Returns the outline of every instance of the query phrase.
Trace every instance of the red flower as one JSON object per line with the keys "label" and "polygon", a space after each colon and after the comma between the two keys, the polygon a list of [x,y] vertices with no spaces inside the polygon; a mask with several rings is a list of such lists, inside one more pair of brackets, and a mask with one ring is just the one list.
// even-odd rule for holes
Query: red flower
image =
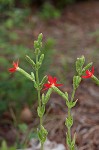
{"label": "red flower", "polygon": [[94,68],[93,66],[91,71],[87,70],[86,71],[86,76],[82,76],[82,78],[91,78],[93,76],[94,72]]}
{"label": "red flower", "polygon": [[13,68],[9,68],[9,72],[13,73],[14,72],[18,69],[18,63],[20,62],[16,61],[18,62],[13,62]]}
{"label": "red flower", "polygon": [[58,87],[58,86],[62,86],[62,84],[57,84],[57,78],[56,77],[48,76],[48,83],[44,84],[44,87],[46,87],[42,90],[45,90],[55,86]]}

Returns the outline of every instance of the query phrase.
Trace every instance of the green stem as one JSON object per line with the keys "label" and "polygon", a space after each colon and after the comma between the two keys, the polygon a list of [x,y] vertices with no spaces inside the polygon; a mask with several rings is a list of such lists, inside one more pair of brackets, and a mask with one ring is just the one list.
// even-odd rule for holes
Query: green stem
{"label": "green stem", "polygon": [[[68,135],[71,142],[71,127],[68,127]],[[71,116],[71,110],[72,109],[68,108],[68,118],[72,117]]]}
{"label": "green stem", "polygon": [[[37,91],[38,93],[38,103],[40,110],[42,105],[40,95],[40,91],[39,84],[40,86],[39,79],[39,75],[38,68],[36,68],[36,80],[38,87]],[[40,130],[42,125],[43,125],[43,120],[41,116],[40,119]],[[42,145],[44,145],[41,141],[41,150],[45,149],[43,148],[44,146]],[[36,65],[38,61],[38,55],[36,55]]]}
{"label": "green stem", "polygon": [[[72,150],[71,145],[72,138],[71,135],[71,127],[67,127],[68,131],[68,136],[70,141],[70,145],[68,145],[69,149]],[[76,89],[74,87],[73,89],[71,97],[71,100],[69,101],[73,102],[75,94]],[[71,118],[71,108],[68,107],[68,118]]]}

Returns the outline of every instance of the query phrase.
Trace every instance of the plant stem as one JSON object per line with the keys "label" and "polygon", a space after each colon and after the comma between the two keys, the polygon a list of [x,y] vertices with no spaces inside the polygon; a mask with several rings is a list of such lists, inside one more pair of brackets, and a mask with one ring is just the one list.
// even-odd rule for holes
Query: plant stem
{"label": "plant stem", "polygon": [[[38,87],[37,91],[38,93],[38,103],[40,110],[42,105],[40,95],[39,82],[39,76],[38,67],[36,70],[36,79]],[[43,120],[41,116],[40,119],[40,130],[42,125],[43,125]],[[43,147],[43,143],[41,141],[41,150],[45,149]],[[36,55],[36,65],[38,61],[38,55]]]}
{"label": "plant stem", "polygon": [[[71,133],[71,127],[67,127],[68,131],[68,137],[70,141],[70,144],[72,140]],[[75,94],[76,89],[74,87],[73,89],[71,97],[71,100],[69,101],[73,102]],[[71,118],[72,117],[71,112],[71,108],[68,107],[68,118]],[[68,145],[69,149],[72,150],[71,145],[72,144]]]}

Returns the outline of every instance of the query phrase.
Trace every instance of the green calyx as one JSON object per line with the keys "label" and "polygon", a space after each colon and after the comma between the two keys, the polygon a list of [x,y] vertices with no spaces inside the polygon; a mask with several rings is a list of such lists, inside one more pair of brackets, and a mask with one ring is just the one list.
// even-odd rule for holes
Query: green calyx
{"label": "green calyx", "polygon": [[17,71],[18,71],[22,74],[27,78],[30,80],[32,80],[34,83],[34,78],[32,76],[22,69],[18,67]]}
{"label": "green calyx", "polygon": [[99,79],[95,76],[93,74],[92,78],[94,82],[98,85],[99,85]]}

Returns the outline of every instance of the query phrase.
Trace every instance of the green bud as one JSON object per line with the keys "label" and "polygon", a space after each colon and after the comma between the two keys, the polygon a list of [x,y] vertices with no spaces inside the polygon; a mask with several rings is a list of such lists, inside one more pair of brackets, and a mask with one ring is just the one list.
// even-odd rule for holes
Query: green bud
{"label": "green bud", "polygon": [[40,64],[42,64],[44,58],[44,54],[41,54],[39,61]]}
{"label": "green bud", "polygon": [[27,54],[26,56],[26,60],[31,64],[34,69],[35,69],[36,64],[35,63]]}
{"label": "green bud", "polygon": [[43,34],[41,32],[38,37],[38,41],[41,42],[43,37]]}
{"label": "green bud", "polygon": [[34,41],[34,48],[37,49],[40,47],[39,44],[39,42],[38,41]]}
{"label": "green bud", "polygon": [[34,53],[36,54],[34,55],[39,55],[40,53],[40,49],[38,48],[36,48]]}
{"label": "green bud", "polygon": [[48,133],[46,129],[41,125],[41,126],[40,130],[37,131],[39,140],[42,142],[40,143],[44,143],[46,139]]}
{"label": "green bud", "polygon": [[82,74],[82,68],[85,62],[85,57],[83,55],[81,58],[77,58],[76,65],[76,71],[78,72],[79,76]]}
{"label": "green bud", "polygon": [[92,66],[93,62],[90,63],[83,68],[82,70],[82,74]]}
{"label": "green bud", "polygon": [[36,67],[37,71],[41,66],[41,63],[37,62]]}
{"label": "green bud", "polygon": [[18,67],[17,71],[18,71],[26,77],[31,80],[34,81],[34,80],[31,76],[31,75],[27,73],[27,72],[22,69]]}
{"label": "green bud", "polygon": [[77,89],[81,81],[81,77],[79,76],[74,76],[73,79],[73,88],[76,89]]}
{"label": "green bud", "polygon": [[71,116],[67,118],[66,117],[65,125],[68,127],[66,128],[71,128],[71,127],[73,124],[73,117]]}
{"label": "green bud", "polygon": [[45,110],[45,105],[42,105],[41,109],[39,106],[37,109],[38,115],[40,118],[43,117]]}

